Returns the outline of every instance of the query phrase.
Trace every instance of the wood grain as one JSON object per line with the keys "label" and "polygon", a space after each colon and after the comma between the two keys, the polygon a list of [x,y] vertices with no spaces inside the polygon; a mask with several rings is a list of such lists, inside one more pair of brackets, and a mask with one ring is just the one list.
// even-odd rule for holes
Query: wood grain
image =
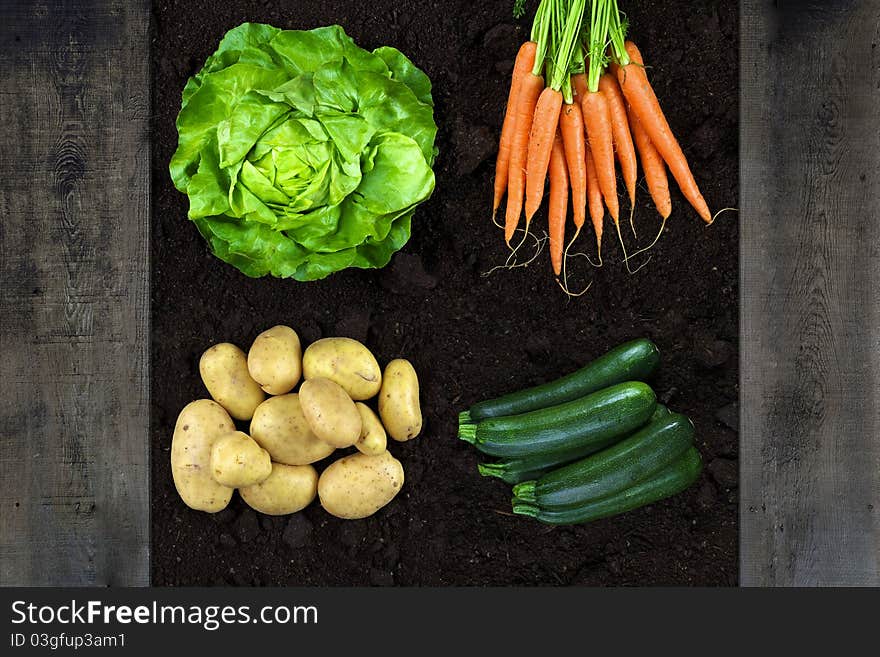
{"label": "wood grain", "polygon": [[3,284],[0,317],[2,339],[0,429],[0,585],[144,585],[149,582],[148,391],[149,86],[147,65],[149,13],[147,0],[79,0],[60,3],[4,2],[0,37],[0,233]]}
{"label": "wood grain", "polygon": [[742,4],[741,83],[742,102],[741,131],[742,264],[741,583],[745,585],[880,585],[880,412],[876,387],[880,374],[880,221],[880,67],[880,2],[775,2],[750,0]]}

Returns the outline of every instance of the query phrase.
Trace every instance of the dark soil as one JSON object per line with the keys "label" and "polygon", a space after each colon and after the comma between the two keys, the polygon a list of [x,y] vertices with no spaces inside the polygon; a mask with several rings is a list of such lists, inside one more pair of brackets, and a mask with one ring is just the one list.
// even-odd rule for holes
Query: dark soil
{"label": "dark soil", "polygon": [[[531,14],[518,22],[511,17],[512,0],[428,2],[380,0],[369,2],[175,2],[155,1],[152,50],[154,92],[152,302],[152,572],[155,585],[734,585],[737,580],[738,217],[728,212],[708,229],[674,190],[671,224],[644,270],[627,275],[611,227],[606,227],[606,265],[586,273],[583,258],[573,261],[583,281],[593,275],[593,287],[585,297],[568,302],[553,280],[546,252],[532,267],[481,277],[506,256],[502,236],[489,220],[495,147],[517,44],[527,38]],[[247,20],[305,29],[338,22],[364,48],[392,44],[408,54],[433,79],[439,132],[436,193],[416,214],[412,239],[384,271],[349,270],[310,284],[274,279],[251,280],[209,254],[195,227],[186,220],[187,200],[171,185],[166,166],[176,146],[175,119],[183,86],[228,29]],[[189,510],[176,495],[170,474],[169,449],[176,416],[187,402],[206,395],[198,376],[197,359],[213,343],[232,340],[245,348],[260,331],[281,322],[295,328],[307,343],[323,336],[346,335],[366,342],[382,363],[399,356],[411,359],[421,377],[425,430],[418,440],[390,446],[406,467],[406,484],[398,499],[374,516],[359,522],[330,517],[317,503],[290,518],[259,517],[236,497],[228,509],[214,516]],[[706,467],[700,481],[678,497],[628,514],[578,527],[550,528],[510,514],[508,486],[477,475],[478,452],[456,438],[457,414],[473,402],[554,378],[575,369],[621,341],[646,334],[662,348],[663,366],[653,383],[660,399],[693,418]],[[640,1],[623,3],[672,127],[679,136],[711,208],[738,206],[738,23],[737,2]],[[659,225],[647,192],[641,188],[635,222],[645,237]]]}

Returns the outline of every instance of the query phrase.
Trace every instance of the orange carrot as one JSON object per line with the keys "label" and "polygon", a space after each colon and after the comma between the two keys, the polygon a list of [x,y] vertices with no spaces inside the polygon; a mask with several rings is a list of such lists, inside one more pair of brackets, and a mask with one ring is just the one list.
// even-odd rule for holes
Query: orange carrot
{"label": "orange carrot", "polygon": [[569,172],[567,166],[562,137],[557,129],[552,146],[549,167],[550,190],[549,197],[548,220],[551,263],[555,274],[559,276],[561,271],[563,250],[564,235],[569,189]]}
{"label": "orange carrot", "polygon": [[609,107],[611,114],[612,136],[623,179],[627,190],[631,205],[635,204],[635,195],[637,176],[637,165],[635,149],[629,127],[625,101],[616,78],[612,74],[606,73],[599,78],[599,88],[608,100]]}
{"label": "orange carrot", "polygon": [[505,218],[505,240],[509,246],[522,211],[526,174],[527,153],[529,144],[529,135],[539,95],[544,88],[544,78],[529,72],[522,79],[515,111],[515,116],[511,143],[508,179],[508,195]]}
{"label": "orange carrot", "polygon": [[665,163],[634,113],[630,110],[629,119],[632,135],[638,150],[648,189],[658,211],[664,220],[668,218],[671,213],[671,200]]}
{"label": "orange carrot", "polygon": [[619,205],[616,189],[616,176],[614,164],[614,153],[610,109],[605,95],[601,91],[589,92],[582,98],[582,111],[590,148],[592,153],[600,188],[610,215],[616,225],[619,217]]}
{"label": "orange carrot", "polygon": [[587,197],[586,159],[585,131],[581,109],[578,103],[564,104],[560,116],[560,128],[571,187],[574,225],[578,231],[585,224]]}
{"label": "orange carrot", "polygon": [[625,46],[632,62],[624,66],[618,67],[617,74],[619,84],[629,104],[657,150],[669,167],[683,194],[706,222],[711,224],[712,216],[691,172],[686,157],[670,128],[648,79],[644,67],[639,64],[642,60],[641,55],[634,43],[627,41]]}
{"label": "orange carrot", "polygon": [[591,219],[596,235],[598,252],[601,252],[601,242],[603,230],[603,224],[605,209],[600,188],[592,153],[588,144],[585,150],[585,158],[587,185],[587,189],[589,204],[589,208]]}
{"label": "orange carrot", "polygon": [[500,139],[495,171],[493,210],[493,216],[498,208],[504,195],[507,190],[511,143],[515,128],[514,124],[516,114],[515,109],[523,77],[530,73],[534,65],[537,44],[532,41],[527,41],[520,47],[515,61]]}
{"label": "orange carrot", "polygon": [[560,91],[547,87],[542,91],[537,103],[529,137],[527,157],[525,212],[527,227],[541,203],[555,135],[557,131],[563,97]]}
{"label": "orange carrot", "polygon": [[579,103],[588,90],[586,73],[579,73],[571,76],[571,84],[574,91],[575,98]]}

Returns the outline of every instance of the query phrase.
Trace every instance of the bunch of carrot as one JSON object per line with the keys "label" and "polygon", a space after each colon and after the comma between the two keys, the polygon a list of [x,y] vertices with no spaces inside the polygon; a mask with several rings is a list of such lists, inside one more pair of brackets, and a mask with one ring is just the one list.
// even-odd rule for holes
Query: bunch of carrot
{"label": "bunch of carrot", "polygon": [[[642,57],[634,42],[625,40],[626,27],[614,0],[542,0],[535,15],[530,40],[522,45],[516,57],[498,151],[494,188],[493,217],[507,194],[504,226],[506,242],[509,246],[525,210],[525,233],[543,200],[545,181],[549,178],[548,230],[552,268],[558,277],[562,268],[566,220],[570,195],[575,232],[568,246],[576,240],[589,212],[600,257],[603,223],[606,208],[620,236],[615,158],[619,164],[631,208],[635,205],[638,151],[648,190],[663,221],[658,238],[672,209],[667,174],[667,166],[685,197],[708,224],[713,218],[691,172],[686,158],[671,130],[645,72]],[[585,20],[589,3],[589,24]]]}

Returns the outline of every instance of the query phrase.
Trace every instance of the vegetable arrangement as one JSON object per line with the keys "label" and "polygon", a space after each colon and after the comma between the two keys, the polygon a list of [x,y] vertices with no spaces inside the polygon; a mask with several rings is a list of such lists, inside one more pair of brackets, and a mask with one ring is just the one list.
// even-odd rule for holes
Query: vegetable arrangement
{"label": "vegetable arrangement", "polygon": [[549,524],[576,524],[616,515],[677,494],[692,484],[701,473],[701,457],[693,445],[694,427],[688,418],[657,403],[653,390],[646,384],[633,379],[649,377],[659,365],[659,351],[648,339],[639,339],[619,346],[574,373],[546,384],[476,404],[459,416],[459,438],[474,445],[481,453],[500,459],[477,466],[483,476],[496,477],[513,486],[512,510],[516,514],[530,516]]}
{"label": "vegetable arrangement", "polygon": [[371,53],[358,47],[339,25],[306,31],[282,30],[265,24],[245,23],[229,31],[198,73],[187,81],[177,122],[178,146],[169,167],[175,187],[189,197],[189,216],[217,256],[253,278],[270,274],[304,281],[322,278],[348,267],[371,268],[384,267],[409,238],[414,210],[432,194],[435,182],[432,168],[436,155],[431,80],[404,55],[392,47],[379,47]]}
{"label": "vegetable arrangement", "polygon": [[[513,70],[496,163],[493,204],[493,220],[506,195],[504,231],[508,247],[525,213],[524,244],[533,217],[543,200],[545,181],[549,176],[548,229],[551,264],[557,277],[564,273],[564,260],[584,225],[589,210],[600,263],[604,215],[607,210],[623,245],[619,224],[620,215],[615,160],[619,165],[632,213],[635,205],[637,176],[637,150],[650,194],[663,221],[654,242],[638,253],[651,249],[662,233],[671,211],[667,166],[687,199],[707,224],[714,220],[648,79],[642,57],[634,42],[625,40],[627,27],[615,0],[542,0],[535,15],[530,39],[520,47]],[[570,196],[575,233],[565,246],[565,226]]]}
{"label": "vegetable arrangement", "polygon": [[[188,404],[178,417],[170,449],[174,485],[185,504],[194,509],[214,513],[226,508],[236,488],[244,501],[256,511],[271,515],[298,513],[317,497],[330,514],[347,520],[368,517],[389,503],[399,493],[404,481],[403,465],[387,450],[387,436],[401,442],[417,437],[422,428],[417,374],[408,360],[392,360],[382,372],[376,359],[364,345],[349,338],[328,338],[316,341],[303,352],[297,333],[287,326],[276,326],[258,335],[247,354],[231,343],[217,344],[203,353],[199,363],[200,375],[212,399],[201,399]],[[352,447],[358,451],[334,461],[319,475],[313,464],[341,449]],[[250,423],[248,433],[236,429],[233,419]],[[364,402],[378,395],[378,414]],[[292,392],[303,377],[298,393]]]}

